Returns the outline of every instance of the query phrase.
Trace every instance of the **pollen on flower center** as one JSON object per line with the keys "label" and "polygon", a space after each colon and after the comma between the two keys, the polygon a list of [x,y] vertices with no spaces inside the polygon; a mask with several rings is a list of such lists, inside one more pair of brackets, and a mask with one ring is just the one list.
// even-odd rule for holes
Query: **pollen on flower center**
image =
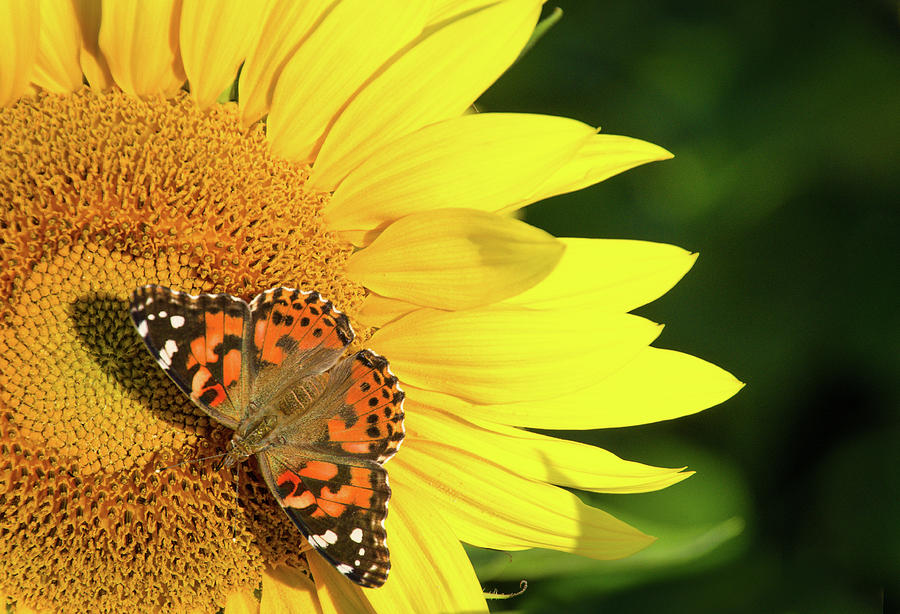
{"label": "pollen on flower center", "polygon": [[186,98],[139,100],[119,93],[84,92],[65,96],[40,95],[0,111],[0,391],[0,556],[10,563],[0,570],[0,583],[53,610],[66,603],[74,610],[93,610],[176,611],[198,603],[223,604],[226,591],[238,586],[255,588],[262,566],[287,561],[299,566],[300,538],[268,493],[244,472],[240,508],[235,520],[235,486],[227,473],[214,473],[205,465],[190,465],[154,475],[157,466],[215,452],[230,434],[201,413],[165,376],[143,346],[128,317],[128,298],[135,287],[154,282],[190,292],[220,291],[248,298],[270,286],[285,285],[318,291],[352,316],[365,291],[339,275],[349,250],[326,233],[319,213],[328,196],[305,191],[306,168],[269,155],[260,127],[244,134],[234,109],[220,106],[201,112]]}

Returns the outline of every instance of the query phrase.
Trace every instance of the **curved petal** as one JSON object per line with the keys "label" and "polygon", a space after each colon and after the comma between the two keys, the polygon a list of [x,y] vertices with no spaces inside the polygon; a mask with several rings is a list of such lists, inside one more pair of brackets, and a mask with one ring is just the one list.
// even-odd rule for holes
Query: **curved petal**
{"label": "curved petal", "polygon": [[363,326],[372,327],[380,327],[418,309],[420,307],[399,299],[385,297],[373,292],[369,292],[356,314],[356,318]]}
{"label": "curved petal", "polygon": [[371,607],[362,589],[350,581],[340,573],[330,564],[317,554],[309,553],[307,559],[314,579],[321,609],[317,611],[323,614],[375,614],[375,610]]}
{"label": "curved petal", "polygon": [[498,0],[434,0],[428,19],[428,23],[437,23],[454,17],[466,12],[481,8],[487,5],[495,3]]}
{"label": "curved petal", "polygon": [[298,570],[283,566],[272,569],[264,569],[262,575],[262,588],[259,611],[269,614],[307,614],[311,612],[321,612],[313,582]]}
{"label": "curved petal", "polygon": [[672,245],[642,241],[571,238],[563,238],[566,249],[559,263],[543,281],[521,293],[506,300],[506,304],[536,309],[566,310],[573,309],[589,309],[626,312],[657,299],[673,287],[688,272],[698,256]]}
{"label": "curved petal", "polygon": [[353,254],[347,262],[345,274],[351,279],[385,296],[399,298],[419,305],[450,309],[465,309],[493,303],[517,294],[534,285],[549,274],[562,256],[564,245],[546,232],[514,219],[481,211],[465,209],[441,209],[409,215],[392,224],[367,248]]}
{"label": "curved petal", "polygon": [[545,403],[526,400],[501,404],[477,405],[453,396],[405,386],[408,397],[416,402],[466,418],[524,427],[552,429],[588,429],[622,427],[667,420],[698,412],[727,400],[743,386],[733,375],[714,365],[692,356],[674,351],[647,347],[622,368],[585,389],[564,391],[553,398],[552,409]]}
{"label": "curved petal", "polygon": [[555,312],[529,311],[489,307],[456,312],[441,312],[429,309],[416,311],[385,326],[370,339],[371,348],[390,358],[392,367],[404,383],[430,390],[440,390],[476,403],[510,403],[526,399],[537,400],[555,399],[561,392],[581,390],[622,367],[660,334],[661,326],[633,315],[609,313],[579,314],[564,317]]}
{"label": "curved petal", "polygon": [[114,81],[107,62],[99,47],[99,35],[102,19],[102,7],[101,0],[73,0],[73,5],[80,28],[81,40],[80,67],[90,87],[97,90],[104,90],[113,86]]}
{"label": "curved petal", "polygon": [[239,66],[244,59],[252,43],[257,39],[262,22],[268,11],[268,2],[246,2],[242,0],[232,0],[225,2],[188,2],[183,5],[179,30],[180,51],[185,73],[189,82],[191,95],[200,108],[205,108],[215,103],[220,93],[234,81]]}
{"label": "curved petal", "polygon": [[6,106],[16,101],[27,89],[32,75],[37,54],[40,35],[40,22],[39,5],[36,0],[28,0],[20,2],[0,2],[0,106]]}
{"label": "curved petal", "polygon": [[598,559],[616,559],[635,553],[650,544],[654,539],[608,514],[585,504],[573,494],[561,488],[524,478],[482,458],[474,451],[464,451],[436,442],[416,441],[414,446],[404,445],[402,458],[398,455],[392,468],[397,480],[415,480],[421,494],[431,496],[460,540],[477,546],[507,550],[516,550],[537,547],[566,551]]}
{"label": "curved petal", "polygon": [[335,192],[325,210],[327,224],[332,231],[373,231],[365,238],[369,240],[391,222],[413,212],[450,207],[496,211],[529,195],[573,155],[595,131],[588,125],[567,118],[523,114],[485,113],[468,115],[430,125],[389,144],[350,173]]}
{"label": "curved petal", "polygon": [[557,195],[575,191],[602,181],[610,177],[645,163],[673,158],[672,154],[659,146],[629,137],[614,135],[597,134],[586,142],[578,153],[552,175],[531,195],[522,201],[507,207],[503,212],[510,212],[537,201]]}
{"label": "curved petal", "polygon": [[326,2],[296,2],[292,0],[276,0],[272,5],[257,39],[243,66],[238,84],[239,92],[239,102],[244,126],[247,127],[264,116],[270,108],[275,86],[286,61],[296,52],[301,43],[331,4]]}
{"label": "curved petal", "polygon": [[624,460],[604,449],[578,442],[555,438],[507,426],[464,419],[421,404],[413,393],[407,396],[405,425],[407,432],[406,444],[419,440],[438,442],[452,442],[453,448],[478,451],[479,455],[511,472],[535,480],[588,491],[611,493],[633,493],[655,491],[681,481],[693,474],[680,468],[671,469],[655,467]]}
{"label": "curved petal", "polygon": [[507,69],[527,41],[540,12],[541,0],[507,0],[447,22],[427,31],[394,62],[373,78],[341,114],[326,136],[309,179],[309,186],[328,191],[341,182],[348,172],[388,142],[428,124],[462,114],[476,98]]}
{"label": "curved petal", "polygon": [[318,556],[310,558],[310,564],[319,592],[325,614],[332,613],[348,614],[362,612],[487,612],[486,605],[469,559],[450,528],[444,523],[439,512],[427,501],[418,496],[418,485],[399,482],[391,479],[392,495],[386,526],[389,537],[392,567],[387,581],[380,589],[364,590],[350,583]]}
{"label": "curved petal", "polygon": [[440,512],[428,501],[420,498],[418,483],[395,476],[391,462],[392,507],[386,522],[393,565],[389,579],[381,589],[365,592],[377,612],[488,612],[479,582],[463,548]]}
{"label": "curved petal", "polygon": [[156,0],[152,2],[141,2],[137,0],[102,0],[102,21],[99,34],[99,45],[117,85],[129,95],[136,96],[173,93],[185,82],[185,76],[179,54],[179,13],[180,3],[176,0]]}
{"label": "curved petal", "polygon": [[32,81],[41,88],[56,93],[67,93],[82,87],[82,72],[79,60],[81,45],[80,31],[73,4],[67,1],[62,2],[52,0],[41,2],[41,10],[40,41]]}
{"label": "curved petal", "polygon": [[281,157],[303,161],[311,161],[319,147],[324,133],[347,102],[365,81],[391,56],[420,33],[425,23],[428,3],[403,0],[345,0],[328,12],[294,55],[287,61],[276,85],[266,126],[273,152]]}
{"label": "curved petal", "polygon": [[226,599],[226,604],[224,610],[224,614],[258,614],[260,610],[260,604],[251,591],[246,590],[232,592]]}

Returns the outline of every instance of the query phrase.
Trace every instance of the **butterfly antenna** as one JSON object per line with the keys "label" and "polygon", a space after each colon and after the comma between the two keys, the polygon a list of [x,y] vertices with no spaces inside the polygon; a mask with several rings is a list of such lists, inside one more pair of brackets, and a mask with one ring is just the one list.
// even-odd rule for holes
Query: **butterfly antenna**
{"label": "butterfly antenna", "polygon": [[229,452],[225,452],[218,454],[200,458],[190,459],[168,466],[156,469],[155,472],[157,474],[170,469],[184,465],[192,463],[198,463],[207,460],[219,458],[226,456]]}

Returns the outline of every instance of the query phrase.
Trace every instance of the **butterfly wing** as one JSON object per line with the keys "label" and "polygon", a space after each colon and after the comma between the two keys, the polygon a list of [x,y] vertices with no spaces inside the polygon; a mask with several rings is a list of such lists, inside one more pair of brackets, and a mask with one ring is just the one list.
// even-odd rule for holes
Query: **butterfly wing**
{"label": "butterfly wing", "polygon": [[329,372],[320,376],[325,380],[321,393],[308,410],[307,419],[293,433],[286,429],[286,440],[307,443],[274,446],[258,454],[262,471],[269,485],[288,515],[315,548],[345,576],[364,587],[380,587],[387,578],[390,562],[384,526],[390,494],[387,473],[382,466],[396,451],[403,439],[403,394],[385,359],[366,349],[343,360]]}
{"label": "butterfly wing", "polygon": [[258,294],[250,304],[251,319],[248,339],[253,401],[263,407],[294,382],[320,374],[334,365],[354,336],[349,320],[328,301],[323,300],[317,292],[307,292],[281,287]]}
{"label": "butterfly wing", "polygon": [[155,285],[139,287],[132,295],[131,316],[134,324],[149,350],[162,368],[178,387],[214,419],[230,428],[235,429],[243,417],[249,395],[249,370],[244,357],[245,330],[250,322],[249,306],[243,301],[227,294],[203,294],[196,296]]}
{"label": "butterfly wing", "polygon": [[381,586],[386,579],[391,566],[384,525],[390,493],[386,470],[372,461],[349,461],[312,457],[308,455],[296,456],[286,450],[259,453],[260,467],[269,485],[290,518],[314,548],[340,572],[356,583],[369,588]]}

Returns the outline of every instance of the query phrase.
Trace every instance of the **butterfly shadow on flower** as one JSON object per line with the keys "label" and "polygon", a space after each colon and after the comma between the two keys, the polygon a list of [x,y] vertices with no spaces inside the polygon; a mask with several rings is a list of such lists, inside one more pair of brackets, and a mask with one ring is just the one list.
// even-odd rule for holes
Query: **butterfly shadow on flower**
{"label": "butterfly shadow on flower", "polygon": [[99,292],[85,295],[69,305],[68,309],[73,329],[85,351],[121,394],[175,428],[184,428],[186,424],[194,425],[205,424],[213,431],[214,439],[221,437],[227,441],[229,433],[207,418],[203,412],[186,398],[160,369],[146,350],[129,317],[129,301],[107,293]]}

